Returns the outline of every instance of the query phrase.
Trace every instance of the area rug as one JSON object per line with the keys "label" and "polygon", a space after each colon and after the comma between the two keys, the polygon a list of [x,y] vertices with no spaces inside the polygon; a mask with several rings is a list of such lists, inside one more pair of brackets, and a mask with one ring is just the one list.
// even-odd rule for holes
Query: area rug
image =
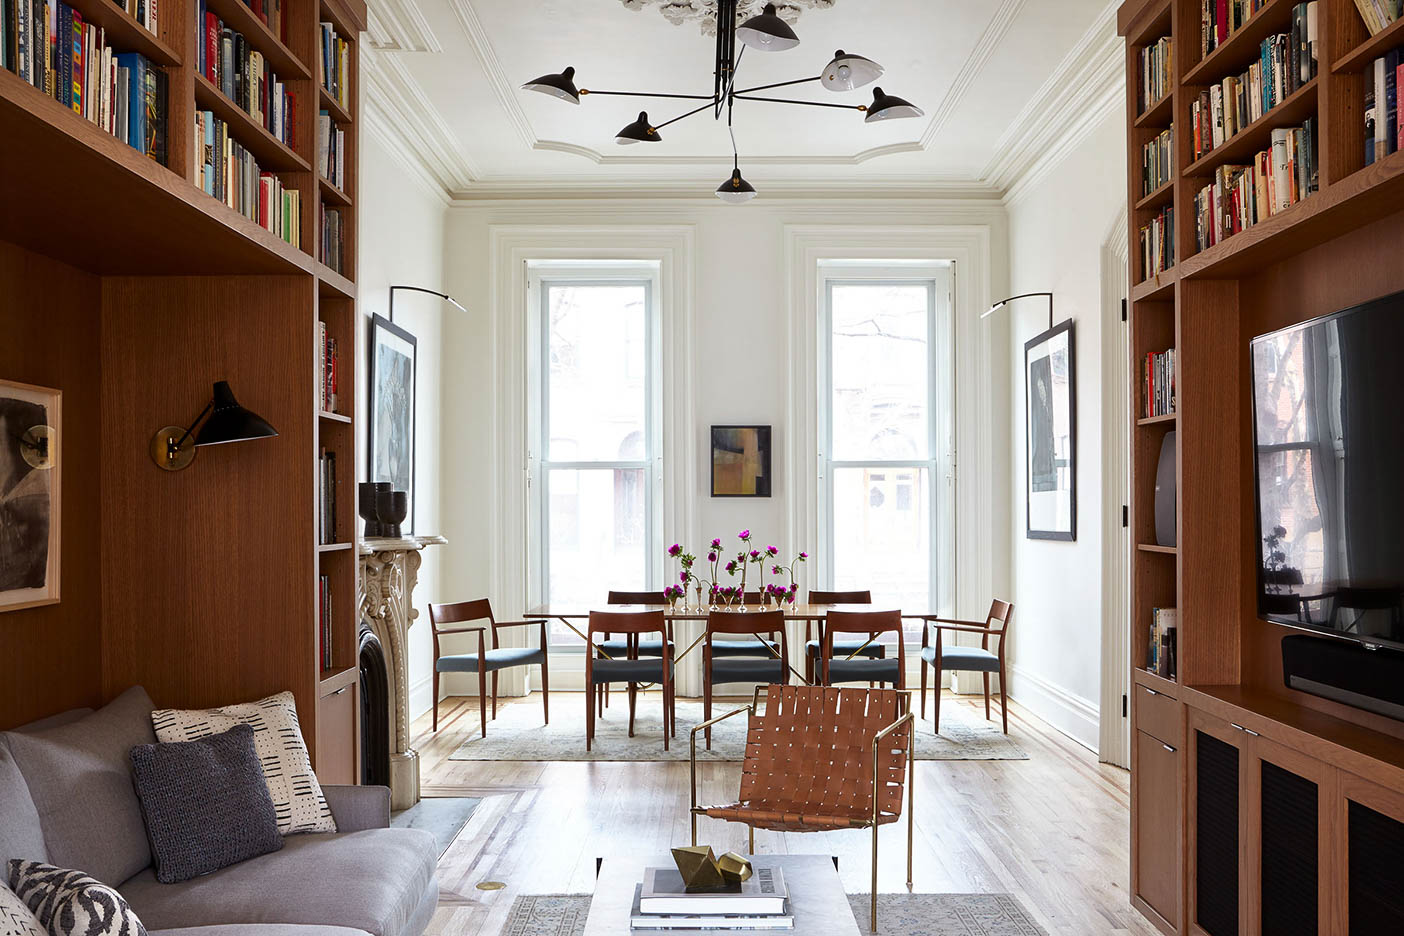
{"label": "area rug", "polygon": [[[1046,936],[1046,931],[1039,926],[1014,896],[1007,894],[908,894],[879,894],[879,936]],[[584,933],[591,900],[590,895],[542,895],[516,897],[502,936],[579,936]],[[850,894],[849,899],[861,931],[865,933],[870,900],[867,894]]]}
{"label": "area rug", "polygon": [[461,797],[426,797],[407,809],[392,813],[391,826],[397,828],[411,828],[429,831],[435,836],[438,854],[441,858],[460,833],[481,801],[477,798]]}
{"label": "area rug", "polygon": [[[639,700],[634,737],[628,737],[628,705],[623,693],[619,693],[596,723],[596,735],[590,752],[585,749],[584,696],[559,695],[567,704],[554,706],[551,725],[543,725],[540,704],[510,704],[500,708],[497,720],[488,722],[488,737],[480,737],[475,719],[465,719],[471,735],[449,759],[461,761],[624,761],[633,762],[686,761],[689,757],[689,734],[691,727],[704,721],[701,702],[679,701],[677,705],[677,734],[666,753],[663,748],[661,699],[648,695]],[[916,740],[917,760],[1023,760],[1029,756],[1017,742],[1001,732],[998,721],[986,721],[966,705],[948,704],[942,708],[941,735],[934,735],[930,721],[917,721]],[[712,750],[706,751],[699,735],[698,759],[709,761],[742,761],[745,747],[746,716],[739,715],[713,726]],[[713,717],[739,707],[735,700],[713,703]]]}

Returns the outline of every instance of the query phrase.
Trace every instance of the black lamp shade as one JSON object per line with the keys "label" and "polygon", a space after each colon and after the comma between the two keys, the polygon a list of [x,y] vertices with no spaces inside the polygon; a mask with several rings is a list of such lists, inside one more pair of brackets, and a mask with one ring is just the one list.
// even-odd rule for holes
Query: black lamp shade
{"label": "black lamp shade", "polygon": [[524,84],[523,89],[537,91],[578,105],[580,101],[580,94],[573,80],[575,69],[568,66],[562,73],[544,75]]}
{"label": "black lamp shade", "polygon": [[622,145],[627,145],[642,142],[657,142],[661,140],[661,136],[658,132],[650,123],[646,111],[641,111],[637,119],[620,130],[616,136],[616,142]]}
{"label": "black lamp shade", "polygon": [[886,94],[881,87],[874,87],[874,101],[869,107],[864,122],[874,122],[882,120],[923,116],[924,110],[897,96]]}
{"label": "black lamp shade", "polygon": [[278,432],[264,419],[241,406],[234,396],[227,382],[219,381],[213,385],[213,405],[209,416],[196,435],[195,446],[205,446],[252,439],[277,436]]}
{"label": "black lamp shade", "polygon": [[732,176],[718,187],[715,192],[721,200],[729,204],[743,204],[756,197],[756,189],[741,176],[739,168],[734,170]]}
{"label": "black lamp shade", "polygon": [[800,41],[794,31],[777,15],[775,3],[766,3],[762,13],[747,20],[736,31],[736,37],[746,45],[759,51],[783,51],[796,47]]}

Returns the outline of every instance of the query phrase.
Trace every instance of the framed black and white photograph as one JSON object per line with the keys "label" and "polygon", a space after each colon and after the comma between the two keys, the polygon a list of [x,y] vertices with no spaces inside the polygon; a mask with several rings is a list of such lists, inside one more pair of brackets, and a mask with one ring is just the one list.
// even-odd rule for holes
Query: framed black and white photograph
{"label": "framed black and white photograph", "polygon": [[416,374],[417,343],[415,336],[382,316],[374,315],[371,322],[369,423],[368,480],[375,482],[389,482],[393,490],[406,492],[408,505],[404,529],[407,535],[414,530],[414,489]]}
{"label": "framed black and white photograph", "polygon": [[58,467],[61,426],[61,394],[58,390],[0,380],[0,612],[56,603],[60,600],[61,493]]}
{"label": "framed black and white photograph", "polygon": [[1026,429],[1026,529],[1028,538],[1069,541],[1076,540],[1076,465],[1075,384],[1073,322],[1068,319],[1025,343]]}
{"label": "framed black and white photograph", "polygon": [[771,497],[771,426],[711,426],[711,497]]}

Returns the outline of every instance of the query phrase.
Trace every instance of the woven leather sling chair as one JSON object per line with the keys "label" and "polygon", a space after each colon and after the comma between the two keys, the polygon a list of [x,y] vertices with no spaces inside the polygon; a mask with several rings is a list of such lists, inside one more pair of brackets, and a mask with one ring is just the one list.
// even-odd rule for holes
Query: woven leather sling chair
{"label": "woven leather sling chair", "polygon": [[[695,726],[691,733],[691,843],[696,846],[698,815],[746,824],[750,830],[750,852],[754,854],[754,829],[799,832],[860,828],[872,829],[871,931],[877,932],[878,827],[900,819],[905,780],[907,816],[907,887],[912,886],[913,761],[914,721],[907,690],[772,685],[765,687],[765,708],[758,707],[763,687],[757,687],[751,704]],[[738,801],[728,805],[698,806],[696,758],[698,733],[743,711],[749,714],[747,741]]]}

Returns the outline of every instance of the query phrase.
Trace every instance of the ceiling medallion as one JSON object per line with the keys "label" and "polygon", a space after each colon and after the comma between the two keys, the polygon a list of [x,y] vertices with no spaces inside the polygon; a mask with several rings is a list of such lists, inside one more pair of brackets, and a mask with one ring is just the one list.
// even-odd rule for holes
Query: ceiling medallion
{"label": "ceiling medallion", "polygon": [[[866,57],[838,50],[819,75],[740,89],[735,88],[737,73],[746,48],[762,52],[780,52],[799,46],[800,40],[790,25],[801,7],[830,7],[836,0],[793,0],[785,4],[767,3],[755,14],[756,0],[652,0],[672,22],[679,23],[688,18],[704,19],[710,15],[717,38],[713,91],[710,95],[643,91],[619,91],[576,88],[574,67],[528,81],[523,87],[578,106],[586,95],[697,101],[704,103],[656,125],[645,110],[616,134],[616,142],[622,145],[661,142],[661,128],[709,109],[719,122],[724,113],[733,149],[733,174],[716,189],[717,197],[729,204],[744,204],[758,195],[754,187],[742,177],[732,119],[735,101],[747,101],[853,110],[863,113],[867,124],[893,119],[923,116],[922,109],[875,86],[871,104],[851,104],[761,96],[757,92],[818,82],[828,91],[842,93],[868,85],[883,74],[883,67]],[[651,0],[620,0],[628,7],[638,9]],[[790,7],[795,15],[788,22],[778,7]]]}
{"label": "ceiling medallion", "polygon": [[[629,10],[641,10],[647,7],[655,7],[671,24],[680,25],[690,21],[699,21],[703,35],[716,35],[718,10],[723,0],[619,0]],[[795,25],[803,9],[827,9],[833,6],[837,0],[784,0],[774,4],[778,16],[789,25]],[[759,14],[763,7],[763,0],[737,0],[735,15],[740,22]]]}

